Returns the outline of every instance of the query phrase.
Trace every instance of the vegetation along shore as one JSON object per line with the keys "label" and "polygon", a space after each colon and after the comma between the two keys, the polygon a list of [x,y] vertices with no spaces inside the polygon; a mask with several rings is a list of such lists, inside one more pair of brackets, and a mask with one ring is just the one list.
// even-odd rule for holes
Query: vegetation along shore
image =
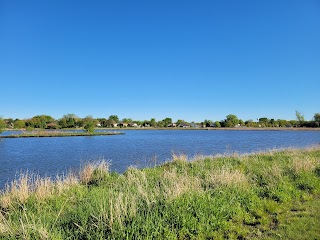
{"label": "vegetation along shore", "polygon": [[313,119],[308,121],[304,119],[304,116],[299,111],[295,111],[295,120],[274,119],[265,117],[261,117],[254,120],[250,119],[246,120],[239,119],[236,115],[232,114],[227,115],[225,119],[219,121],[215,121],[206,119],[201,122],[188,122],[182,119],[174,121],[169,117],[158,121],[154,118],[147,120],[134,120],[130,118],[125,118],[121,119],[116,115],[111,115],[107,118],[93,118],[92,116],[88,116],[81,118],[73,114],[67,114],[59,119],[54,119],[53,117],[46,115],[39,115],[26,119],[16,119],[8,118],[4,119],[0,117],[0,133],[4,130],[17,129],[21,129],[29,131],[36,129],[84,129],[92,132],[94,128],[111,128],[120,129],[124,128],[129,129],[278,129],[316,129],[320,127],[320,113],[315,113]]}
{"label": "vegetation along shore", "polygon": [[123,174],[108,172],[108,163],[103,161],[96,164],[90,163],[82,168],[77,174],[71,173],[54,181],[48,178],[42,178],[25,173],[6,187],[0,195],[0,238],[9,239],[214,239],[320,239],[320,146],[306,149],[291,149],[246,155],[232,155],[209,157],[200,157],[190,160],[185,155],[173,156],[172,161],[153,168],[138,169],[131,167]]}

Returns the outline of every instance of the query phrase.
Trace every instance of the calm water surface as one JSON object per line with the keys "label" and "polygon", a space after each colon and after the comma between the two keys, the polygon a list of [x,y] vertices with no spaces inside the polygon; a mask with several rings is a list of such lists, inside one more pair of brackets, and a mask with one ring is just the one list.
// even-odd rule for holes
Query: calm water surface
{"label": "calm water surface", "polygon": [[[33,138],[0,139],[0,188],[3,188],[6,182],[12,180],[15,176],[17,172],[26,171],[37,173],[43,176],[54,176],[58,173],[62,174],[69,170],[77,170],[80,166],[89,161],[95,161],[103,159],[108,160],[111,164],[111,170],[121,172],[125,171],[128,166],[133,165],[139,167],[143,167],[152,165],[156,162],[156,164],[169,160],[173,153],[180,154],[186,154],[191,157],[195,155],[211,155],[236,152],[243,153],[250,153],[256,151],[292,147],[301,148],[320,144],[320,131],[235,131],[221,130],[217,131],[189,130],[182,131],[172,130],[152,130],[148,131],[136,130],[124,130],[124,135],[109,136],[75,137]],[[15,132],[5,132],[1,135],[13,134]]]}

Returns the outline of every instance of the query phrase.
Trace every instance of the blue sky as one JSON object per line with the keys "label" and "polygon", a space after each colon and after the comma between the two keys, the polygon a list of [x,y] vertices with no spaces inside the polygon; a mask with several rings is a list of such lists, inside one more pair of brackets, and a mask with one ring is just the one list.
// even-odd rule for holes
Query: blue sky
{"label": "blue sky", "polygon": [[315,113],[320,112],[320,1],[314,1],[78,1],[21,1],[1,0],[0,8],[0,117],[25,118],[40,114],[46,114],[58,118],[68,113],[74,113],[80,117],[91,115],[95,117],[107,117],[112,114],[142,120],[154,117],[158,120],[168,117],[189,121],[220,120],[231,113],[245,120],[261,117],[289,119],[295,119],[295,110],[300,110],[309,121]]}

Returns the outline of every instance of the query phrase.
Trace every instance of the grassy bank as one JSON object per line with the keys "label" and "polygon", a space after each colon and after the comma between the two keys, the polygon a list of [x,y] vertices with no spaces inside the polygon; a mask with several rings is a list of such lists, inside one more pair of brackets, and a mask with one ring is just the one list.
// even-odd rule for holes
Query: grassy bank
{"label": "grassy bank", "polygon": [[10,135],[0,136],[0,138],[21,138],[40,137],[66,137],[85,136],[101,136],[112,135],[116,135],[125,134],[121,132],[112,131],[108,132],[78,132],[58,131],[33,131],[31,132],[24,132],[20,134],[14,134]]}
{"label": "grassy bank", "polygon": [[110,173],[105,162],[87,165],[76,175],[72,174],[55,182],[26,174],[6,188],[0,198],[0,238],[11,239],[182,239],[238,239],[320,239],[320,147],[302,150],[286,150],[242,156],[200,157],[189,162],[185,156],[174,156],[172,161],[161,166],[139,170],[131,167],[123,174]]}

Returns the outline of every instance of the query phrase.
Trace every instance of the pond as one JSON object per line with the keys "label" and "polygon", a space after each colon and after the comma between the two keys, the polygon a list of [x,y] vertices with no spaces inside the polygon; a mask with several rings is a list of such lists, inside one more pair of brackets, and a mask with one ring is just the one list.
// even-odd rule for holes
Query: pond
{"label": "pond", "polygon": [[[178,154],[185,154],[191,157],[198,155],[212,155],[230,153],[236,152],[241,153],[248,153],[267,150],[292,147],[297,148],[301,148],[320,144],[320,131],[264,131],[244,130],[240,131],[220,130],[215,131],[193,130],[123,130],[124,135],[107,136],[77,137],[31,138],[0,139],[0,190],[4,186],[6,182],[15,178],[15,175],[21,171],[27,171],[45,176],[54,176],[65,173],[70,170],[78,170],[80,166],[90,161],[96,161],[104,159],[111,163],[111,171],[123,172],[130,166],[144,167],[162,163],[171,159],[173,153]],[[9,131],[1,134],[6,135],[16,133]]]}

